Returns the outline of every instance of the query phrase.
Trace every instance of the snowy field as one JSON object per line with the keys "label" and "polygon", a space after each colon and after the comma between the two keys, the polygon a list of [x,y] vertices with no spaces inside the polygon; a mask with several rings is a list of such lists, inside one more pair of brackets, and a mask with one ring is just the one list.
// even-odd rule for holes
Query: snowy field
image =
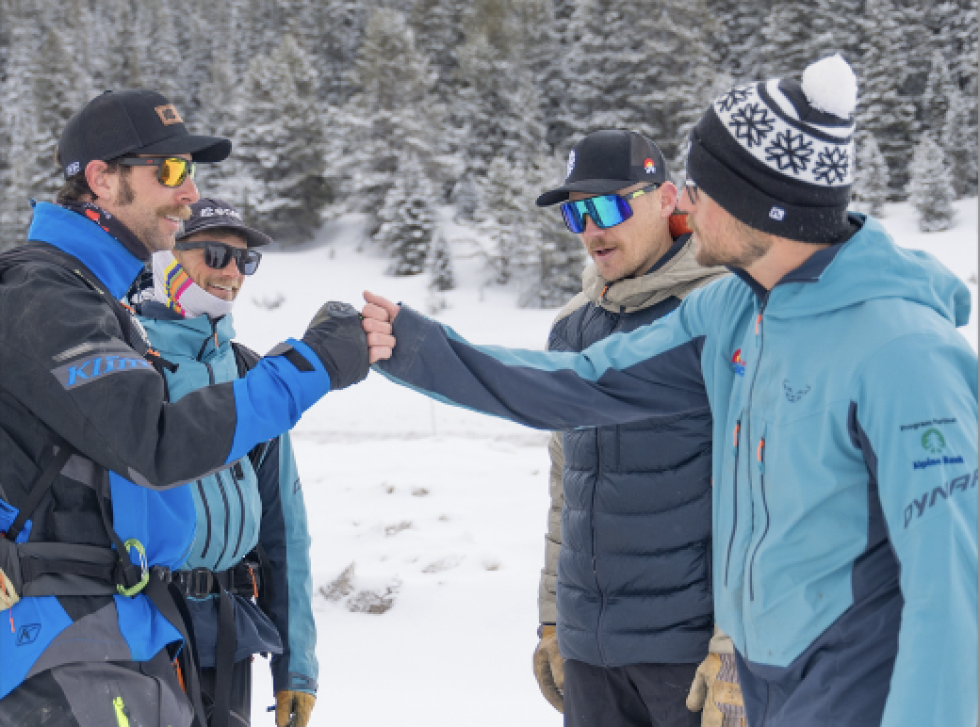
{"label": "snowy field", "polygon": [[[546,434],[432,402],[373,375],[350,390],[330,394],[306,414],[294,433],[313,539],[313,570],[320,667],[320,693],[311,724],[448,727],[560,726],[562,718],[540,695],[532,673],[530,657],[537,643],[537,588],[548,504]],[[298,337],[322,301],[335,298],[360,306],[364,288],[425,311],[431,303],[425,278],[397,279],[384,276],[385,260],[360,251],[358,219],[348,218],[323,230],[317,242],[299,251],[266,254],[260,272],[245,284],[235,312],[239,340],[262,352],[290,334]],[[480,286],[487,275],[463,245],[456,248],[459,289],[443,295],[448,307],[435,316],[474,342],[542,349],[555,310],[520,310],[513,289]],[[928,250],[969,283],[975,308],[969,327],[960,331],[977,348],[977,199],[959,201],[956,228],[943,233],[919,234],[913,211],[904,204],[890,207],[883,221],[901,245]],[[265,662],[256,659],[253,725],[273,725],[271,680]]]}

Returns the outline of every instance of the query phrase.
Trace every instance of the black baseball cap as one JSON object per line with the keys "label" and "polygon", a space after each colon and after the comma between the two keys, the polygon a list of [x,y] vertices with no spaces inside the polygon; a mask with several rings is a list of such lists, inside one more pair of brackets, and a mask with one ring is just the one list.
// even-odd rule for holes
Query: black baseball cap
{"label": "black baseball cap", "polygon": [[175,236],[178,241],[205,230],[218,228],[227,229],[240,234],[245,238],[247,247],[251,248],[264,246],[274,242],[271,238],[265,234],[249,227],[243,223],[241,213],[228,203],[216,198],[202,198],[190,205],[191,217],[184,222],[182,231]]}
{"label": "black baseball cap", "polygon": [[662,183],[668,180],[667,167],[660,149],[650,140],[639,133],[623,130],[601,130],[589,134],[576,144],[569,154],[564,185],[539,196],[536,201],[537,206],[544,207],[566,201],[571,191],[597,195],[609,194],[639,182]]}
{"label": "black baseball cap", "polygon": [[148,90],[107,91],[92,100],[69,119],[59,141],[59,157],[66,179],[81,171],[93,160],[107,161],[130,154],[162,155],[191,154],[193,161],[207,163],[220,162],[229,156],[233,143],[225,138],[189,134],[175,106],[161,94]]}

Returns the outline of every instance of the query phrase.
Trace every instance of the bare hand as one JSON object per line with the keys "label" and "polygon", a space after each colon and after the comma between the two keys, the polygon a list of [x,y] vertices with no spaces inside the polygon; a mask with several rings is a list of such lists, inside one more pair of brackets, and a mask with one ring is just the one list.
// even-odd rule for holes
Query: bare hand
{"label": "bare hand", "polygon": [[392,333],[392,324],[399,311],[400,307],[384,298],[365,291],[363,295],[366,303],[362,310],[362,325],[366,334],[369,348],[369,360],[372,364],[378,361],[391,358],[396,341]]}

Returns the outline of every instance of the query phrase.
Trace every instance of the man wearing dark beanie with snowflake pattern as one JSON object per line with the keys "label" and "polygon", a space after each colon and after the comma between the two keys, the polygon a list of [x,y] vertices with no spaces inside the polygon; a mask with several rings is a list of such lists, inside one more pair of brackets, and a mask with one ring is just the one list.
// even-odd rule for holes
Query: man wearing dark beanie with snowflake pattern
{"label": "man wearing dark beanie with snowflake pattern", "polygon": [[[978,716],[977,356],[955,328],[968,322],[972,297],[963,282],[926,253],[898,248],[877,219],[847,212],[851,184],[856,81],[846,61],[834,55],[808,67],[801,83],[786,78],[742,86],[716,100],[693,130],[682,209],[687,211],[701,265],[727,265],[735,274],[696,290],[670,316],[627,334],[612,336],[578,353],[519,351],[468,344],[455,333],[411,310],[370,294],[363,313],[372,359],[389,378],[454,403],[548,430],[630,423],[660,414],[666,424],[691,405],[691,392],[704,385],[713,415],[713,584],[716,622],[732,639],[749,724],[756,727],[976,725]],[[684,370],[686,362],[691,382],[662,374]]]}

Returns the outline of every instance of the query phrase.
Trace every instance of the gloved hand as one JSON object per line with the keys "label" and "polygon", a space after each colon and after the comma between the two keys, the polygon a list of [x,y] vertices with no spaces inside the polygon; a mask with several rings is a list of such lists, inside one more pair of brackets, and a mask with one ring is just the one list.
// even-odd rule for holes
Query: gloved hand
{"label": "gloved hand", "polygon": [[275,718],[276,727],[307,727],[316,698],[314,695],[305,692],[282,690],[275,694],[276,703]]}
{"label": "gloved hand", "polygon": [[540,689],[544,696],[559,712],[563,713],[564,661],[559,650],[555,625],[544,625],[541,629],[541,639],[533,655],[533,661],[534,673]]}
{"label": "gloved hand", "polygon": [[693,712],[702,711],[701,727],[747,727],[743,702],[733,655],[710,653],[698,668],[686,702],[688,709]]}
{"label": "gloved hand", "polygon": [[366,335],[362,327],[360,315],[356,309],[345,303],[332,301],[323,305],[315,316],[301,340],[311,348],[322,362],[330,377],[332,390],[342,389],[361,381],[366,377],[369,371],[368,349]]}

